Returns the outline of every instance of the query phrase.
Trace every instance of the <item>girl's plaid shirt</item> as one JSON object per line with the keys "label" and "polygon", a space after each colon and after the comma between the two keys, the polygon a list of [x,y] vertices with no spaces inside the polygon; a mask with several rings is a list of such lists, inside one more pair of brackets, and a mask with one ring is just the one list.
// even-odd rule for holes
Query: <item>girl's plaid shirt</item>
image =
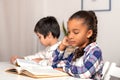
{"label": "girl's plaid shirt", "polygon": [[68,57],[64,58],[63,59],[64,55],[64,51],[60,51],[57,49],[55,50],[53,56],[53,60],[52,67],[55,68],[59,67],[61,65],[63,68],[63,70],[72,76],[80,78],[90,78],[100,80],[102,73],[101,75],[102,71],[103,65],[102,53],[96,42],[89,44],[84,50],[84,55],[80,58],[78,58],[74,63],[72,60],[73,56],[74,56],[72,52]]}

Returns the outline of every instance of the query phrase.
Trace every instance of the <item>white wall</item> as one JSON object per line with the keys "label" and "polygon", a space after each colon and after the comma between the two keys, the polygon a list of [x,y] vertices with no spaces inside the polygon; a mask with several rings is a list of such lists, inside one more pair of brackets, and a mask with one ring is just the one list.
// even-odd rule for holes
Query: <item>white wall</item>
{"label": "white wall", "polygon": [[[52,15],[56,17],[60,24],[61,24],[64,19],[65,23],[69,17],[75,12],[81,9],[81,0],[0,0],[1,1],[5,1],[5,3],[1,5],[0,4],[0,17],[3,18],[4,16],[12,18],[11,20],[13,21],[9,21],[9,27],[13,27],[15,31],[16,30],[17,30],[22,33],[20,36],[22,40],[22,42],[19,42],[19,37],[17,36],[15,36],[15,41],[13,41],[10,39],[12,42],[7,42],[7,43],[3,40],[1,39],[6,39],[4,35],[5,32],[1,29],[5,29],[3,28],[7,27],[4,19],[0,19],[0,26],[1,30],[0,30],[3,34],[0,34],[0,38],[3,42],[0,43],[0,56],[2,56],[2,58],[0,58],[0,60],[8,60],[9,57],[6,57],[13,54],[17,54],[24,55],[30,54],[36,51],[36,47],[38,50],[39,48],[42,49],[40,44],[40,48],[39,46],[39,42],[34,41],[33,38],[36,36],[33,36],[34,32],[33,31],[34,26],[38,20],[42,17]],[[99,23],[98,28],[98,37],[97,41],[102,50],[104,59],[105,61],[107,60],[118,63],[120,66],[120,35],[119,37],[120,23],[119,19],[120,17],[120,0],[112,0],[112,10],[107,12],[96,12],[96,15],[97,13]],[[3,14],[2,9],[4,12],[4,9],[8,9],[8,12],[6,13],[14,13],[12,14]],[[11,38],[14,38],[14,33],[16,32],[13,32],[13,34]],[[64,37],[62,33],[60,38]],[[8,47],[8,45],[11,45],[12,48]],[[6,4],[7,5],[3,7],[4,4]],[[17,23],[13,22],[17,20]],[[1,8],[2,5],[3,8]],[[18,30],[19,27],[20,30]],[[27,37],[25,36],[26,34],[27,36]],[[13,12],[10,11],[12,10]],[[19,17],[16,16],[18,15]],[[13,18],[12,17],[10,16],[13,16]],[[19,16],[18,14],[19,12]],[[16,28],[17,26],[18,28]],[[8,37],[7,39],[9,39]],[[14,3],[16,4],[13,4]],[[15,25],[12,25],[13,24]],[[1,54],[2,53],[4,54]]]}
{"label": "white wall", "polygon": [[36,42],[37,38],[35,35],[34,30],[35,25],[40,18],[43,17],[44,9],[44,5],[42,0],[0,0],[0,61],[8,61],[11,56],[14,55],[22,56],[29,55],[33,53],[37,52],[37,45],[38,43]]}
{"label": "white wall", "polygon": [[99,35],[98,40],[99,44],[101,47],[103,52],[103,56],[105,60],[108,60],[112,62],[117,62],[120,66],[120,41],[119,43],[120,39],[119,33],[120,27],[120,19],[119,21],[120,15],[119,16],[120,12],[120,0],[112,0],[112,10],[109,12],[101,12],[97,13],[99,20],[99,33],[98,37]]}
{"label": "white wall", "polygon": [[[56,17],[60,24],[61,25],[64,20],[65,27],[66,26],[68,25],[66,23],[68,18],[75,12],[79,10],[80,10],[80,5],[81,7],[80,3],[81,5],[81,0],[44,0],[45,2],[45,11],[44,15],[47,16],[52,15]],[[61,32],[60,41],[63,37],[63,33]],[[62,27],[61,30],[62,32]]]}

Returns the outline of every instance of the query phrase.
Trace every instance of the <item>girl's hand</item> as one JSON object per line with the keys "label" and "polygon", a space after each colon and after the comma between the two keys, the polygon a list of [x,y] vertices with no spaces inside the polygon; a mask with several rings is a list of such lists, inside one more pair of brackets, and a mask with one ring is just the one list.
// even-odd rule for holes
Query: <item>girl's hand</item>
{"label": "girl's hand", "polygon": [[65,50],[66,47],[69,46],[69,41],[67,36],[65,36],[62,41],[59,47],[60,52],[61,51]]}

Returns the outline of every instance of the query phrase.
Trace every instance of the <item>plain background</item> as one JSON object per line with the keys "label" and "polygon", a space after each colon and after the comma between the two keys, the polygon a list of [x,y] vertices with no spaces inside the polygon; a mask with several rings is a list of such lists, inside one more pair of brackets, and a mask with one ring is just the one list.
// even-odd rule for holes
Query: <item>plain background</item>
{"label": "plain background", "polygon": [[[45,48],[39,43],[38,39],[33,30],[35,25],[40,18],[47,16],[55,16],[57,19],[60,25],[61,25],[64,20],[65,24],[65,26],[69,17],[74,13],[79,10],[81,10],[81,0],[0,0],[0,61],[9,61],[9,58],[13,55],[25,56],[28,55],[33,54],[39,51],[39,50],[43,50]],[[111,11],[106,11],[96,12],[97,18],[98,16],[98,33],[97,42],[101,48],[102,49],[104,61],[116,62],[118,66],[119,64],[120,66],[120,37],[119,33],[120,27],[120,0],[112,0]],[[61,28],[61,32],[60,41],[63,37],[63,35],[62,30]],[[103,2],[101,5],[101,7],[103,3],[104,4]]]}

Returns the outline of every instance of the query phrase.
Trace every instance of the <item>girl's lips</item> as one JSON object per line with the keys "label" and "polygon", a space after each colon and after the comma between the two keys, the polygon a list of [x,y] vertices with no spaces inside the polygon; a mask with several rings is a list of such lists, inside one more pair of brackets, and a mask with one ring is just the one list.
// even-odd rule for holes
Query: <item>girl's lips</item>
{"label": "girl's lips", "polygon": [[69,41],[69,43],[70,45],[75,44],[75,41]]}

